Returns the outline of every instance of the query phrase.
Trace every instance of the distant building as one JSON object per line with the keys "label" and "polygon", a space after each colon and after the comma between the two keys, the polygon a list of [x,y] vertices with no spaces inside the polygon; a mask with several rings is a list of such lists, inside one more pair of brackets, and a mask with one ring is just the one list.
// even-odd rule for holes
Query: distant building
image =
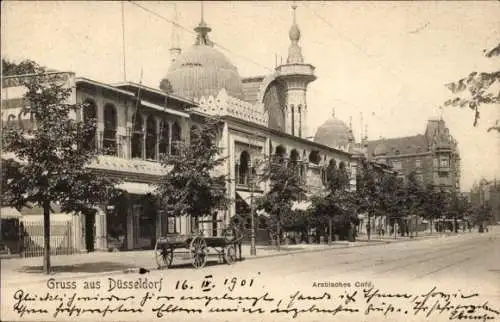
{"label": "distant building", "polygon": [[478,206],[482,204],[488,204],[491,208],[492,213],[492,217],[491,223],[495,223],[500,222],[500,181],[496,180],[490,181],[482,180],[478,183],[474,185],[469,194],[469,199],[473,206]]}
{"label": "distant building", "polygon": [[369,159],[388,164],[396,171],[398,171],[400,177],[405,178],[414,171],[418,180],[425,185],[431,185],[437,189],[442,189],[448,192],[460,192],[460,157],[458,149],[457,142],[450,133],[443,119],[429,119],[424,133],[412,136],[376,140],[368,142],[368,148],[367,153]]}

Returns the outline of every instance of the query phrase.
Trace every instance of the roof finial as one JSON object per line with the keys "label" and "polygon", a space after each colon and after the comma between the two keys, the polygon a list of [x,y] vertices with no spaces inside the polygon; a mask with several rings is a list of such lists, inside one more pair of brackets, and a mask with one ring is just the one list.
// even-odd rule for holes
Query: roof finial
{"label": "roof finial", "polygon": [[335,107],[333,107],[332,110],[332,117],[335,118]]}
{"label": "roof finial", "polygon": [[201,1],[201,20],[197,27],[194,29],[197,34],[197,38],[196,45],[202,45],[213,46],[213,42],[210,41],[208,37],[208,33],[212,30],[211,29],[206,23],[204,20],[204,10],[203,1]]}
{"label": "roof finial", "polygon": [[300,46],[298,44],[301,35],[298,26],[296,22],[296,12],[297,6],[294,0],[292,7],[293,11],[293,23],[289,31],[289,38],[291,42],[287,63],[292,64],[299,64],[303,63],[303,58]]}
{"label": "roof finial", "polygon": [[201,9],[201,22],[204,22],[204,6],[203,1],[200,1]]}

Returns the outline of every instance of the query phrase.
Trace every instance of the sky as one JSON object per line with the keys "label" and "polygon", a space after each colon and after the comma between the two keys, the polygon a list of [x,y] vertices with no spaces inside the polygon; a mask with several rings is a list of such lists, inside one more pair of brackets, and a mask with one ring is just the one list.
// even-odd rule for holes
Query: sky
{"label": "sky", "polygon": [[[335,111],[336,117],[351,123],[358,139],[366,125],[369,139],[389,138],[424,133],[427,119],[442,116],[459,145],[462,162],[462,190],[466,191],[480,178],[500,178],[500,134],[485,131],[500,115],[500,106],[483,106],[479,127],[473,127],[473,112],[467,109],[439,108],[451,96],[444,84],[464,77],[473,71],[492,71],[498,68],[498,60],[483,57],[483,50],[494,47],[500,40],[500,3],[491,1],[421,2],[303,2],[297,1],[297,22],[301,32],[300,44],[306,62],[316,66],[317,80],[309,85],[307,97],[309,110],[308,119],[311,134]],[[114,2],[110,1],[94,2],[60,1],[25,2],[3,1],[2,6],[1,50],[3,57],[15,61],[30,59],[53,69],[73,71],[78,75],[111,84],[125,80],[139,82],[155,88],[165,75],[171,62],[172,26],[167,20],[172,20],[177,9],[179,24],[184,28],[179,33],[181,49],[193,45],[195,37],[192,30],[200,20],[201,2]],[[204,18],[211,28],[210,38],[237,68],[242,77],[266,75],[272,72],[276,62],[286,61],[289,43],[288,32],[292,23],[292,2],[239,2],[235,1],[219,2],[205,1]],[[124,16],[122,30],[122,4]]]}

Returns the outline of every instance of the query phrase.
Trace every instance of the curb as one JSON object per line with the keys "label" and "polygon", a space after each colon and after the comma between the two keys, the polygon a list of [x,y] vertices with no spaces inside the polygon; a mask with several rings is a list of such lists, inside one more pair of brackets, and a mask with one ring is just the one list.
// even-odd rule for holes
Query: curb
{"label": "curb", "polygon": [[[273,257],[287,256],[291,255],[307,253],[315,253],[340,249],[366,247],[412,241],[420,241],[429,239],[430,236],[426,238],[403,239],[393,240],[376,240],[345,244],[338,247],[332,247],[333,245],[323,247],[319,249],[308,250],[308,249],[279,253],[269,254],[253,257],[244,257],[243,261],[256,260]],[[85,279],[95,277],[107,276],[123,274],[138,273],[141,268],[129,268],[127,269],[95,273],[76,276],[69,276],[63,277],[69,279]],[[2,288],[14,287],[18,286],[18,287],[30,284],[34,284],[44,282],[49,278],[59,276],[59,274],[53,274],[46,275],[42,278],[26,282],[8,283],[3,284]],[[156,266],[142,268],[150,271],[169,270],[167,269],[161,269]],[[453,235],[451,236],[444,236],[447,237],[456,237],[459,235]],[[436,237],[442,237],[441,235]]]}

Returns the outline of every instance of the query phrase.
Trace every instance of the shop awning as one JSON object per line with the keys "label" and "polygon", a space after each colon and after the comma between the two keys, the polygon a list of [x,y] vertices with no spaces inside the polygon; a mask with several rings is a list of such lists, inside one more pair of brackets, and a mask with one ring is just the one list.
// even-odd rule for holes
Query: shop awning
{"label": "shop awning", "polygon": [[144,183],[128,182],[123,182],[121,183],[116,185],[115,188],[120,189],[132,194],[143,195],[150,194],[154,194],[155,192],[155,187],[152,185]]}
{"label": "shop awning", "polygon": [[22,214],[16,209],[12,207],[2,207],[0,210],[0,218],[3,219],[18,219],[22,217]]}

